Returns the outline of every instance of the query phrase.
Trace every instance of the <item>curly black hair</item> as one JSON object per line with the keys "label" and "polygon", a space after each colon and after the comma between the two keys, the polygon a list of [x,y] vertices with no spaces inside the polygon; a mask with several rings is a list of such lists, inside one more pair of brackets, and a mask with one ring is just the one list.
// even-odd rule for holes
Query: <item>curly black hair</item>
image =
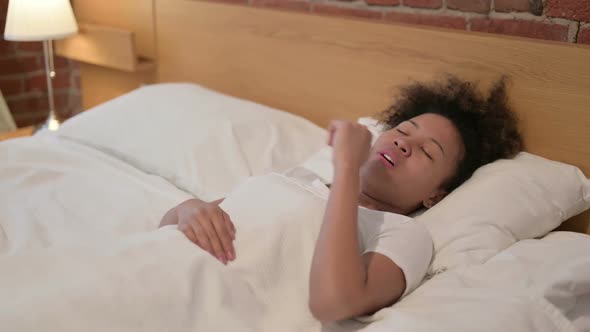
{"label": "curly black hair", "polygon": [[518,127],[518,117],[512,112],[508,102],[507,89],[508,78],[504,76],[495,82],[491,88],[487,99],[478,90],[477,83],[462,80],[452,75],[446,75],[445,80],[432,83],[424,83],[416,82],[401,88],[401,95],[393,105],[379,115],[379,119],[386,129],[390,129],[407,120],[425,113],[432,113],[441,115],[450,120],[459,132],[465,147],[465,153],[457,168],[455,175],[445,184],[445,189],[450,192],[470,178],[477,168],[498,159],[513,157],[522,148],[522,139]]}

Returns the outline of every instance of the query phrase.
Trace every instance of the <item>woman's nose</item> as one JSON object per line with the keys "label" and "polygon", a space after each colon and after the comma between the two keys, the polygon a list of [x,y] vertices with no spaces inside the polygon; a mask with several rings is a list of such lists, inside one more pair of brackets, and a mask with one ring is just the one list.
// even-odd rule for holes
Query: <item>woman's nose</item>
{"label": "woman's nose", "polygon": [[395,146],[399,148],[399,149],[405,157],[409,157],[410,156],[412,152],[411,146],[406,140],[399,138],[401,139],[396,139],[394,142]]}

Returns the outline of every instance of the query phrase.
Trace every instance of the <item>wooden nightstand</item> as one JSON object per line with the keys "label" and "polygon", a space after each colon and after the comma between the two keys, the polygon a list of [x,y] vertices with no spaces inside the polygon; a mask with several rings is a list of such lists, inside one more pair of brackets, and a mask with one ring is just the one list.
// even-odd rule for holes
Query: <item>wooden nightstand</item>
{"label": "wooden nightstand", "polygon": [[27,127],[19,128],[13,131],[6,132],[0,133],[0,141],[2,141],[14,138],[20,137],[31,136],[34,130],[34,126],[31,126]]}

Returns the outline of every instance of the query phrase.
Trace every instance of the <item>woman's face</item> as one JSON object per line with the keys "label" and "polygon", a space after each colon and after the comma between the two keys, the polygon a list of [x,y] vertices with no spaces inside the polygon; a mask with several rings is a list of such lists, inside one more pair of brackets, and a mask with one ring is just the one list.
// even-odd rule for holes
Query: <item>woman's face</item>
{"label": "woman's face", "polygon": [[397,212],[406,214],[414,211],[424,203],[430,201],[434,204],[444,197],[446,193],[443,188],[444,184],[454,176],[458,165],[464,154],[464,145],[458,131],[449,119],[436,114],[426,113],[404,122],[382,134],[371,148],[368,161],[361,167],[361,189],[364,194],[376,200],[394,207]]}

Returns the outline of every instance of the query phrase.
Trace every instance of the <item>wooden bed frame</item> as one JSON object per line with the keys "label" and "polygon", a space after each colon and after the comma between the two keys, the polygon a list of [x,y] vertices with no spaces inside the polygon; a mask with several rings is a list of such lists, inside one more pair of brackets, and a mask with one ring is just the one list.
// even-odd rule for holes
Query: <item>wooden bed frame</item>
{"label": "wooden bed frame", "polygon": [[[81,73],[85,106],[90,106],[135,88],[142,82],[191,81],[228,94],[258,102],[303,116],[324,127],[331,118],[355,118],[374,114],[386,108],[395,98],[396,87],[414,80],[431,80],[449,72],[465,79],[480,81],[483,90],[502,74],[511,76],[510,94],[512,105],[520,116],[526,151],[578,166],[589,177],[590,170],[590,47],[586,46],[477,33],[413,27],[354,19],[330,17],[209,2],[182,0],[125,0],[126,7],[141,6],[142,10],[130,12],[117,1],[75,0],[74,4],[78,20],[91,23],[131,26],[137,33],[138,53],[154,60],[156,68],[152,73],[125,73],[89,64],[82,65]],[[590,234],[590,213],[585,213],[567,222],[562,228]],[[143,18],[129,18],[137,11]],[[116,7],[110,15],[104,15]]]}

